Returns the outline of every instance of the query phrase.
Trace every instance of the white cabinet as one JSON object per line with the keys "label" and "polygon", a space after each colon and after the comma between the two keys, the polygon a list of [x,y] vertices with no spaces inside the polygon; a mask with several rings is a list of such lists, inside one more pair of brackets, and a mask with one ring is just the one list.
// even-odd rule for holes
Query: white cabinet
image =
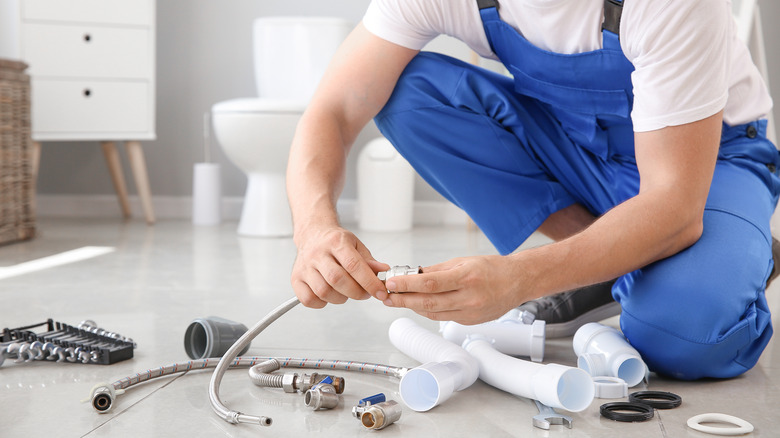
{"label": "white cabinet", "polygon": [[32,109],[33,137],[35,141],[56,140],[147,140],[155,138],[155,74],[155,17],[153,0],[20,0],[20,56],[30,66],[28,72],[32,79]]}
{"label": "white cabinet", "polygon": [[154,219],[144,157],[139,140],[155,140],[155,0],[16,0],[16,25],[19,57],[29,65],[28,73],[31,77],[33,139],[39,149],[41,141],[101,140],[123,212],[128,217],[130,212],[125,185],[115,141],[124,141],[147,220],[150,224]]}

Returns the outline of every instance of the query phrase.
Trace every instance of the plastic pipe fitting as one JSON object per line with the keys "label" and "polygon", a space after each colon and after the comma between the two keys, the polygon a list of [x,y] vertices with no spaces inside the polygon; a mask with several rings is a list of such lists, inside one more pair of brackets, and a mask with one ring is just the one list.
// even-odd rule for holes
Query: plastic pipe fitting
{"label": "plastic pipe fitting", "polygon": [[460,347],[424,329],[408,318],[400,318],[393,322],[389,329],[389,337],[394,346],[402,352],[424,364],[408,371],[401,379],[399,389],[402,400],[410,408],[419,412],[427,411],[447,400],[454,392],[462,390],[472,385],[479,376],[479,366],[476,360]]}
{"label": "plastic pipe fitting", "polygon": [[637,350],[633,348],[622,334],[616,329],[597,323],[589,323],[582,326],[575,334],[573,340],[574,351],[578,358],[578,367],[586,371],[592,376],[603,376],[616,377],[624,380],[629,387],[635,386],[643,380],[647,373],[647,367]]}
{"label": "plastic pipe fitting", "polygon": [[[184,345],[186,353],[192,359],[200,359],[222,357],[235,342],[248,330],[245,325],[218,317],[213,316],[205,318],[198,318],[192,321],[186,330],[184,338]],[[244,354],[248,350],[250,345],[248,343],[238,354],[239,356]]]}
{"label": "plastic pipe fitting", "polygon": [[463,348],[478,361],[480,379],[492,386],[516,395],[536,400],[550,407],[563,409],[573,412],[580,412],[590,405],[594,397],[594,386],[591,376],[581,369],[557,364],[540,364],[511,357],[501,353],[492,346],[489,339],[472,335],[464,343]]}
{"label": "plastic pipe fitting", "polygon": [[400,419],[402,411],[397,402],[392,400],[370,405],[360,417],[361,424],[368,429],[373,430],[380,430]]}
{"label": "plastic pipe fitting", "polygon": [[471,326],[466,326],[452,321],[440,322],[440,332],[443,338],[460,346],[469,335],[478,335],[486,337],[493,341],[493,347],[500,352],[513,356],[523,356],[528,357],[535,362],[541,362],[544,356],[545,338],[545,322],[540,320],[527,324],[523,322],[520,311],[515,308],[497,320]]}

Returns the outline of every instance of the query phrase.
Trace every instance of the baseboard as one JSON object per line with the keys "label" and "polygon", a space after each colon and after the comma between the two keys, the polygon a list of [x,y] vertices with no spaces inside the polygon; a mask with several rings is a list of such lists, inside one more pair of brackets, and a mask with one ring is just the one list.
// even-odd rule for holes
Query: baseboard
{"label": "baseboard", "polygon": [[[55,217],[80,218],[102,218],[121,217],[121,212],[117,198],[112,195],[37,195],[37,215],[42,218]],[[460,225],[468,223],[468,217],[463,211],[446,201],[415,201],[413,212],[413,224],[423,226]],[[191,220],[192,197],[177,197],[155,196],[152,200],[157,220]],[[237,221],[240,217],[243,201],[242,197],[222,197],[222,216],[224,221]],[[345,223],[357,223],[357,201],[353,199],[340,199],[337,206],[341,220]],[[129,201],[133,217],[143,218],[143,212],[140,200],[137,196],[130,196]]]}

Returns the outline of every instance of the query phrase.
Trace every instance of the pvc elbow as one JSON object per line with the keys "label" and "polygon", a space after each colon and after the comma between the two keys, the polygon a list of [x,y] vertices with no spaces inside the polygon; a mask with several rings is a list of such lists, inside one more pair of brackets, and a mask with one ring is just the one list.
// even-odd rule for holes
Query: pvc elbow
{"label": "pvc elbow", "polygon": [[586,371],[592,376],[603,376],[616,377],[625,381],[629,387],[635,386],[641,382],[647,373],[647,367],[640,355],[628,342],[620,332],[613,328],[596,323],[589,323],[582,326],[575,334],[573,341],[574,350],[578,357],[578,367]]}
{"label": "pvc elbow", "polygon": [[399,350],[423,364],[408,371],[401,380],[399,389],[402,400],[409,408],[419,412],[427,411],[447,400],[456,391],[462,390],[472,385],[479,376],[479,366],[476,360],[458,346],[422,328],[409,318],[400,318],[392,323],[389,330],[390,340]]}
{"label": "pvc elbow", "polygon": [[514,310],[495,321],[469,326],[450,321],[440,323],[440,334],[446,339],[459,345],[463,343],[468,336],[473,335],[483,336],[492,340],[493,346],[496,350],[508,355],[529,357],[533,362],[541,362],[544,356],[545,338],[545,322],[540,320],[535,321],[531,324],[525,324],[518,316],[519,312]]}

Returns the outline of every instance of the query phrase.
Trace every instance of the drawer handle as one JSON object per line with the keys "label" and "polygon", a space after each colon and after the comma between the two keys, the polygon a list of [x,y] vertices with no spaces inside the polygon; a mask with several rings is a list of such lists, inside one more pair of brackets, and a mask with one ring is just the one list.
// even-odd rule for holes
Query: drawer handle
{"label": "drawer handle", "polygon": [[87,34],[84,34],[83,38],[86,43],[87,41],[87,43],[91,41],[91,36],[88,32]]}
{"label": "drawer handle", "polygon": [[89,96],[90,98],[91,94],[92,94],[91,89],[87,88],[83,90],[83,95],[88,98]]}

